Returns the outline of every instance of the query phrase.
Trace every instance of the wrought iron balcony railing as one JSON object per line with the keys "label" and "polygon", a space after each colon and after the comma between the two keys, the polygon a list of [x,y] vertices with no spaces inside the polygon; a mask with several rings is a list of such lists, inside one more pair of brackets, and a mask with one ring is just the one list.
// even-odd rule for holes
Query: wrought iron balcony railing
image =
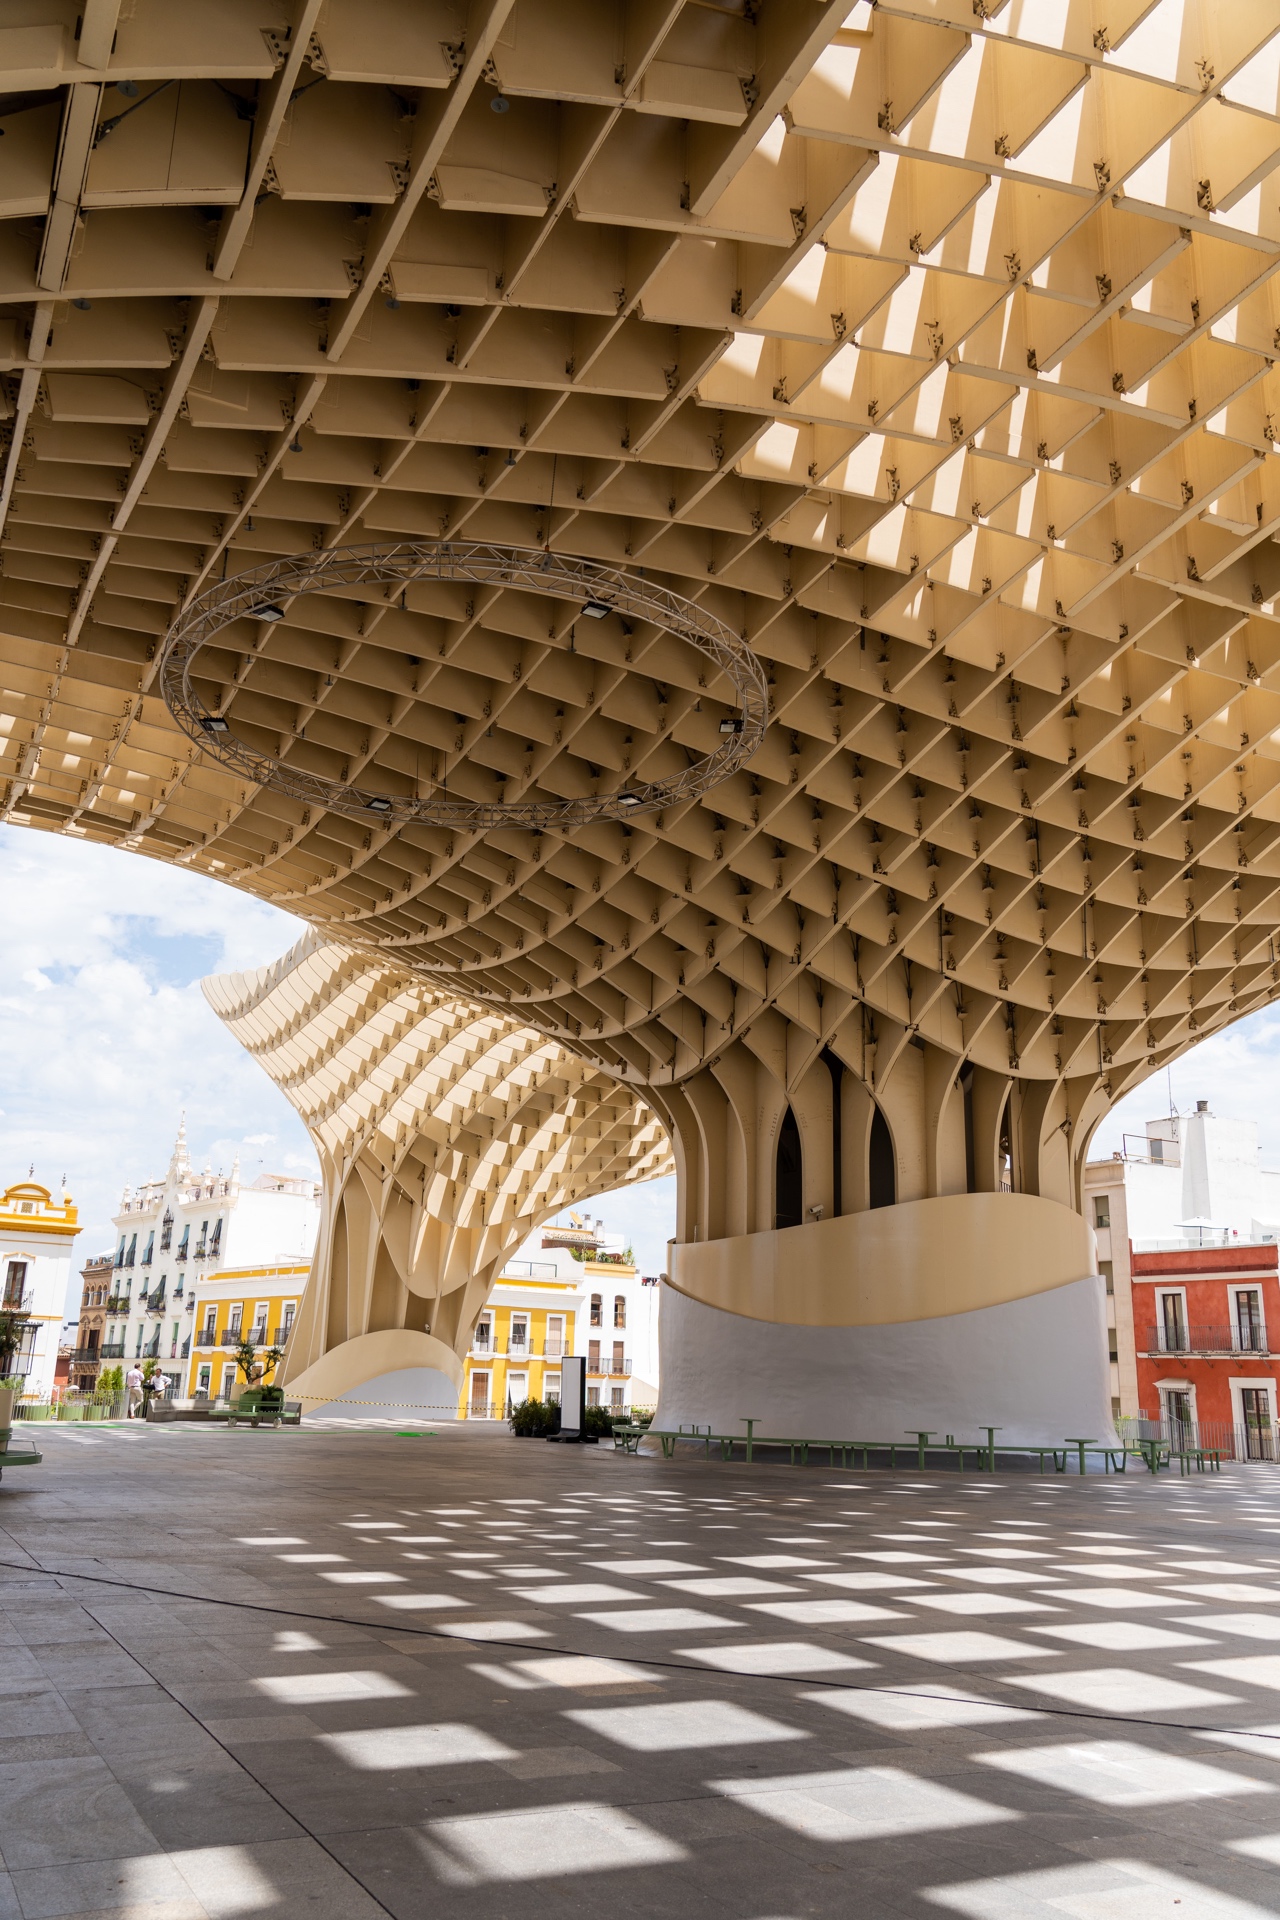
{"label": "wrought iron balcony railing", "polygon": [[1149,1325],[1141,1331],[1139,1351],[1149,1354],[1232,1355],[1251,1353],[1265,1355],[1270,1352],[1266,1330],[1260,1327],[1223,1324],[1211,1325],[1190,1323],[1183,1326]]}

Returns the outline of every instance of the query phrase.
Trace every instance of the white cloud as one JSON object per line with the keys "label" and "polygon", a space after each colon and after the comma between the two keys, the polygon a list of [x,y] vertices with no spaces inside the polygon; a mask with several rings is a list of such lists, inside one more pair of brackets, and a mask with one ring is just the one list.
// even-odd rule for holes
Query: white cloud
{"label": "white cloud", "polygon": [[1280,1109],[1275,1092],[1280,1071],[1280,1010],[1264,1009],[1237,1022],[1225,1032],[1207,1038],[1166,1071],[1154,1075],[1119,1103],[1099,1128],[1090,1147],[1090,1158],[1101,1158],[1120,1148],[1122,1133],[1144,1134],[1146,1120],[1159,1118],[1170,1111],[1170,1082],[1174,1107],[1183,1112],[1193,1111],[1196,1099],[1208,1099],[1211,1109],[1220,1116],[1257,1121],[1263,1166],[1280,1169]]}
{"label": "white cloud", "polygon": [[271,1169],[315,1175],[317,1167],[307,1134],[287,1102],[209,1008],[198,985],[205,973],[259,966],[280,956],[303,931],[297,919],[204,877],[86,842],[0,827],[0,893],[5,903],[4,939],[0,942],[0,1055],[5,1061],[5,1109],[0,1114],[0,1182],[6,1184],[35,1162],[37,1178],[54,1187],[64,1174],[81,1213],[76,1263],[112,1244],[111,1218],[123,1187],[157,1175],[167,1166],[180,1114],[185,1108],[192,1158],[227,1168],[238,1151],[247,1178],[255,1177],[264,1148],[272,1151]]}

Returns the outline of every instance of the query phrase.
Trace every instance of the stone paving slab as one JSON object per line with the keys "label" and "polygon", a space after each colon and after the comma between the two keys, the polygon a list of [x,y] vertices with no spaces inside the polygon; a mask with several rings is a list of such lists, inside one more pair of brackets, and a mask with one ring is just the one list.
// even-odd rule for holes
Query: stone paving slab
{"label": "stone paving slab", "polygon": [[625,1456],[603,1449],[549,1449],[490,1432],[401,1440],[394,1431],[203,1434],[177,1427],[129,1432],[126,1444],[73,1447],[51,1428],[43,1467],[0,1500],[0,1920],[367,1920],[539,1919],[621,1904],[643,1916],[914,1916],[916,1920],[1262,1920],[1280,1908],[1280,1473],[1265,1464],[1189,1481],[869,1472]]}

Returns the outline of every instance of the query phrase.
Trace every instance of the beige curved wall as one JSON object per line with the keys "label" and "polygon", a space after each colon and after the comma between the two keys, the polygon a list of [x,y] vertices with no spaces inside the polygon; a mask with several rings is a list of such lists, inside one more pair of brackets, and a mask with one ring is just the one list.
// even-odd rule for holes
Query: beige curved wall
{"label": "beige curved wall", "polygon": [[976,1193],[924,1199],[780,1230],[670,1246],[669,1276],[673,1287],[701,1303],[756,1320],[802,1326],[873,1326],[937,1318],[1004,1304],[1048,1291],[1096,1272],[1095,1237],[1082,1216],[1060,1203],[1024,1194]]}
{"label": "beige curved wall", "polygon": [[287,1396],[302,1399],[305,1406],[335,1399],[383,1375],[413,1369],[432,1369],[446,1377],[457,1395],[461,1390],[463,1367],[453,1349],[429,1334],[412,1330],[392,1329],[359,1335],[339,1344],[294,1378],[284,1380]]}

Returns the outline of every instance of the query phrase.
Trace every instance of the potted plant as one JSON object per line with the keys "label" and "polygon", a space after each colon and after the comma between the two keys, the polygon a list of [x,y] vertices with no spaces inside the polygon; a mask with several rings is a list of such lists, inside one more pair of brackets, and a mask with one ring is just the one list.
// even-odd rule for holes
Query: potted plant
{"label": "potted plant", "polygon": [[508,1418],[512,1433],[519,1437],[546,1437],[559,1431],[560,1421],[560,1409],[557,1401],[544,1402],[535,1397],[528,1398],[512,1408]]}
{"label": "potted plant", "polygon": [[124,1394],[124,1371],[121,1365],[103,1368],[98,1377],[93,1395],[93,1413],[89,1416],[103,1419],[118,1417],[118,1397]]}
{"label": "potted plant", "polygon": [[21,1376],[0,1377],[0,1451],[6,1443],[13,1423],[15,1406],[24,1389],[25,1382]]}
{"label": "potted plant", "polygon": [[610,1409],[602,1406],[586,1406],[582,1412],[581,1433],[584,1441],[597,1443],[602,1438],[611,1438],[613,1422]]}
{"label": "potted plant", "polygon": [[[0,1379],[9,1380],[13,1373],[13,1363],[22,1347],[28,1320],[26,1315],[7,1309],[0,1312]],[[26,1385],[19,1379],[19,1392]]]}

